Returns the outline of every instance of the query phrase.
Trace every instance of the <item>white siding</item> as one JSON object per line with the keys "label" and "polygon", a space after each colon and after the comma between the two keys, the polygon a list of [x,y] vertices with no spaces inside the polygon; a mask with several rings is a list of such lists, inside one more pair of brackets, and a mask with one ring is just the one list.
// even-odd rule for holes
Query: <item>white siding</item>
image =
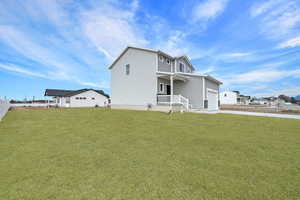
{"label": "white siding", "polygon": [[202,90],[203,85],[202,81],[202,77],[192,76],[190,76],[188,80],[184,82],[182,81],[175,81],[174,84],[174,94],[179,94],[189,99],[189,103],[191,104],[192,108],[194,108],[198,109],[203,108],[203,88]]}
{"label": "white siding", "polygon": [[[156,53],[140,50],[133,49],[129,48],[121,58],[116,63],[111,70],[111,100],[112,105],[146,105],[149,103],[156,105],[157,81],[156,73],[157,67],[157,55]],[[130,64],[130,74],[126,76],[125,69],[126,64]]]}
{"label": "white siding", "polygon": [[4,117],[10,107],[10,105],[8,101],[0,100],[0,120]]}
{"label": "white siding", "polygon": [[[60,102],[58,104],[58,106],[63,107],[95,107],[96,105],[101,107],[104,106],[104,101],[108,102],[108,98],[107,97],[92,90],[88,90],[90,91],[83,92],[74,96],[70,97],[70,103],[66,103],[66,101],[68,97],[63,97],[59,98],[60,100]],[[80,99],[75,99],[78,97]],[[81,100],[80,98],[81,96]],[[86,99],[83,99],[84,98]]]}
{"label": "white siding", "polygon": [[220,103],[223,104],[237,104],[237,94],[236,92],[228,91],[223,91],[225,92],[221,92],[220,95]]}
{"label": "white siding", "polygon": [[[100,107],[104,106],[104,102],[106,101],[107,103],[108,99],[107,97],[96,92],[92,90],[91,90],[89,91],[88,91],[78,94],[74,96],[70,97],[70,107],[89,107],[102,106]],[[87,98],[85,99],[76,99],[76,97],[80,98]]]}

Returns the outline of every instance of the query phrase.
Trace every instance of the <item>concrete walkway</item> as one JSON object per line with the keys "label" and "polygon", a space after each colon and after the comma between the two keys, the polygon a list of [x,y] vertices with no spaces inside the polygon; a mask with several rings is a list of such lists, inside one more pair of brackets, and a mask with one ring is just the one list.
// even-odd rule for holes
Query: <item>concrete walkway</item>
{"label": "concrete walkway", "polygon": [[285,118],[296,119],[300,119],[300,115],[281,114],[269,113],[251,112],[242,111],[226,110],[217,110],[213,111],[203,110],[192,110],[188,112],[197,113],[214,114],[222,113],[227,114],[235,114],[242,115],[259,116],[268,117]]}
{"label": "concrete walkway", "polygon": [[225,110],[221,110],[216,113],[219,113],[233,114],[246,115],[258,116],[269,117],[284,118],[299,119],[300,119],[300,115],[295,115],[283,114],[267,113],[251,112],[237,111]]}

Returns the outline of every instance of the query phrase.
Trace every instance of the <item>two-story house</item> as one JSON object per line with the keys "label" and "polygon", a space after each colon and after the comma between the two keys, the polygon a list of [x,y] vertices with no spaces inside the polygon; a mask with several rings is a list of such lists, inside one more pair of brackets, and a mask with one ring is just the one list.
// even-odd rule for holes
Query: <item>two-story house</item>
{"label": "two-story house", "polygon": [[112,108],[147,109],[150,104],[152,108],[160,110],[159,108],[181,106],[186,110],[193,109],[200,109],[217,110],[219,106],[219,87],[222,83],[211,76],[198,74],[194,73],[195,69],[187,56],[173,57],[161,51],[157,50],[134,47],[128,46],[109,67],[111,71],[111,102]]}

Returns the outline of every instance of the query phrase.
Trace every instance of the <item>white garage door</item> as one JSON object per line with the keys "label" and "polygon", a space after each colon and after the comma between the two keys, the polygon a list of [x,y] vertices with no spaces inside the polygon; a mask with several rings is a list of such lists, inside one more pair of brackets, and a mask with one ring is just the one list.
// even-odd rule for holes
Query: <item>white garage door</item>
{"label": "white garage door", "polygon": [[208,90],[210,91],[207,92],[208,98],[208,110],[217,110],[218,108],[218,96],[217,92],[213,91]]}

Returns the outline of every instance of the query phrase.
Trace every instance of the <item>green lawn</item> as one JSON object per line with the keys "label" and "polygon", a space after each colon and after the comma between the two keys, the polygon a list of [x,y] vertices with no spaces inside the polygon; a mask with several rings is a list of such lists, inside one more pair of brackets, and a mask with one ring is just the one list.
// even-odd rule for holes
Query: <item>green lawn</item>
{"label": "green lawn", "polygon": [[130,200],[167,199],[173,200],[182,199],[207,199],[212,200],[221,199],[232,200],[236,199],[255,200],[277,200],[300,199],[300,120],[219,114],[213,115],[208,114],[176,113],[172,115],[158,112],[128,111],[96,109],[60,109],[38,110],[19,110],[9,112],[0,125],[0,199],[7,200],[14,199],[43,200],[50,199],[75,200],[112,199],[117,200],[126,199]]}

